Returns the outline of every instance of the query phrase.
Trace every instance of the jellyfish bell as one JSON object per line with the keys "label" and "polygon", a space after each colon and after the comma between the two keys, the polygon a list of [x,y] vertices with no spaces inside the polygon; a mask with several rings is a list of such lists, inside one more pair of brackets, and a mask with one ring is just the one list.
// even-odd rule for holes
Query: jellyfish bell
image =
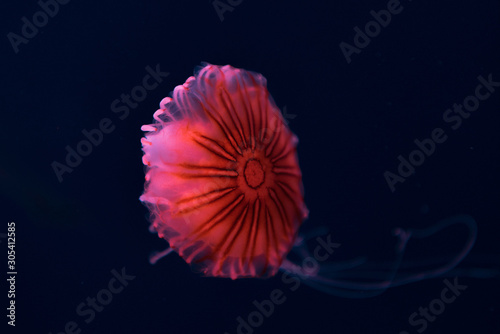
{"label": "jellyfish bell", "polygon": [[[141,198],[151,211],[153,229],[187,262],[198,268],[205,275],[231,278],[272,276],[276,274],[295,241],[299,227],[308,214],[303,198],[302,179],[296,152],[297,138],[290,130],[266,88],[266,80],[262,75],[229,66],[218,66],[207,64],[183,84],[175,88],[171,97],[163,99],[154,117],[155,122],[142,128],[147,133],[142,140],[144,154],[143,162],[147,167],[145,190]],[[153,257],[154,262],[164,253],[160,253]]]}
{"label": "jellyfish bell", "polygon": [[[475,221],[469,216],[452,217],[423,230],[395,229],[395,257],[389,261],[371,262],[363,258],[357,258],[341,263],[324,263],[311,248],[311,241],[318,239],[318,233],[298,235],[299,228],[308,215],[303,196],[302,177],[297,158],[297,138],[288,127],[267,89],[266,79],[260,74],[232,67],[204,64],[182,85],[176,87],[170,96],[163,99],[153,116],[154,122],[141,128],[147,133],[141,140],[144,153],[142,162],[146,165],[145,188],[140,199],[152,213],[150,230],[169,242],[169,248],[150,257],[151,264],[175,251],[196,270],[206,276],[236,278],[274,276],[280,271],[300,277],[307,284],[328,293],[348,297],[363,298],[379,294],[388,288],[424,279],[458,273],[454,268],[469,252],[475,242],[477,230]],[[468,235],[461,250],[444,261],[438,262],[427,259],[411,262],[404,258],[406,248],[413,240],[427,238],[461,224],[467,228]],[[498,276],[498,270],[470,271],[468,276]]]}

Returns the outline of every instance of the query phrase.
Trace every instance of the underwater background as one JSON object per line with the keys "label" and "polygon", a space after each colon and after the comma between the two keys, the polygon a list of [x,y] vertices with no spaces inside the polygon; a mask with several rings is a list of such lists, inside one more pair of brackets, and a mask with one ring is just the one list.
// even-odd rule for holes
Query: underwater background
{"label": "underwater background", "polygon": [[[101,2],[35,0],[2,2],[1,85],[0,245],[2,333],[339,333],[500,333],[500,306],[499,271],[500,164],[500,1],[336,1],[332,2],[223,0],[147,2],[143,1]],[[200,277],[178,255],[170,255],[153,266],[147,261],[151,252],[164,249],[168,243],[149,232],[149,212],[138,199],[144,187],[140,126],[150,124],[160,101],[186,80],[202,62],[236,67],[264,74],[269,90],[299,142],[298,153],[309,217],[302,226],[306,232],[323,226],[339,246],[327,261],[335,264],[362,256],[381,264],[394,259],[397,240],[392,234],[394,227],[424,229],[452,216],[469,215],[477,224],[477,241],[455,274],[391,288],[372,298],[354,299],[328,294],[301,283],[297,289],[279,275],[268,279],[225,279]],[[463,227],[455,227],[431,238],[408,245],[409,255],[428,260],[450,257],[461,249],[468,233]],[[413,153],[428,138],[433,138],[434,148],[423,155]],[[279,304],[260,310],[276,289],[282,293]],[[8,251],[15,249],[15,274],[9,274]],[[90,147],[80,143],[99,131]],[[79,146],[86,156],[68,158]],[[8,233],[15,232],[15,248],[9,245]],[[8,308],[15,301],[14,319]],[[418,166],[409,166],[410,155]]]}

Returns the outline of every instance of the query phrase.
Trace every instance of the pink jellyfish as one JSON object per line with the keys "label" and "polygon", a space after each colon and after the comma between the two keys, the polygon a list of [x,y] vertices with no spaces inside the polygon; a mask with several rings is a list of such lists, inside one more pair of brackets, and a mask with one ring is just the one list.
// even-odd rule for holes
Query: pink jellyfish
{"label": "pink jellyfish", "polygon": [[296,152],[297,138],[288,128],[266,87],[266,80],[262,75],[227,66],[206,65],[182,85],[175,88],[172,98],[165,98],[160,104],[160,108],[154,115],[155,123],[141,128],[148,132],[142,140],[144,153],[143,161],[147,168],[145,192],[140,198],[150,209],[153,217],[152,226],[185,261],[198,267],[207,276],[217,276],[230,278],[271,276],[276,274],[297,236],[298,229],[308,213],[303,200],[301,175]]}
{"label": "pink jellyfish", "polygon": [[[169,242],[170,248],[151,256],[152,263],[173,251],[206,276],[227,277],[234,279],[245,277],[269,277],[275,275],[280,269],[300,276],[309,284],[327,292],[354,297],[379,293],[389,287],[444,274],[456,266],[470,250],[476,237],[475,222],[468,216],[455,217],[424,231],[395,230],[399,240],[396,259],[389,265],[381,264],[375,268],[364,260],[354,260],[345,265],[319,265],[313,271],[303,265],[304,261],[313,257],[307,247],[308,238],[298,236],[299,227],[309,214],[303,199],[302,179],[296,151],[298,139],[289,129],[266,87],[266,79],[260,74],[232,67],[205,64],[182,85],[176,87],[171,96],[163,99],[154,115],[154,123],[141,128],[148,133],[141,140],[144,152],[143,163],[147,166],[145,190],[140,199],[151,211],[151,230]],[[423,238],[455,224],[465,224],[471,231],[462,251],[444,264],[428,270],[404,271],[403,254],[410,237]],[[286,258],[293,248],[298,257],[295,262]]]}

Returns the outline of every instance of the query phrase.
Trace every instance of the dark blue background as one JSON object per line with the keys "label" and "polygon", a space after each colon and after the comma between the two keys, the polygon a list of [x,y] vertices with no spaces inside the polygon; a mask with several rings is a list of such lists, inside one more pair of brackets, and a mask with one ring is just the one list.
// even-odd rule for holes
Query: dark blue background
{"label": "dark blue background", "polygon": [[[149,124],[160,100],[191,74],[200,61],[231,65],[262,73],[278,106],[297,116],[289,124],[300,140],[298,151],[310,216],[305,227],[327,226],[339,244],[338,258],[349,258],[393,247],[390,231],[395,226],[423,228],[455,214],[469,214],[477,220],[479,235],[472,254],[476,259],[488,254],[498,256],[500,116],[500,88],[454,132],[441,120],[444,111],[474,92],[478,76],[492,73],[494,81],[500,81],[500,5],[498,1],[402,1],[403,9],[348,65],[338,45],[342,42],[353,43],[355,25],[362,28],[371,19],[370,10],[386,9],[387,1],[271,2],[245,0],[220,20],[211,1],[165,1],[158,5],[141,1],[101,2],[70,1],[15,54],[6,34],[20,34],[23,15],[31,20],[40,7],[35,1],[2,1],[1,124],[1,233],[6,233],[8,220],[17,222],[17,326],[8,332],[29,333],[59,333],[68,321],[75,320],[84,333],[236,333],[236,319],[255,310],[251,301],[267,299],[274,288],[283,289],[287,299],[254,333],[382,333],[417,332],[408,323],[408,316],[438,296],[445,285],[439,278],[396,288],[372,299],[354,300],[331,296],[305,286],[293,292],[278,278],[236,280],[199,278],[178,256],[171,256],[152,267],[147,260],[150,251],[165,248],[165,242],[148,232],[147,209],[137,200],[144,188],[140,125]],[[500,296],[497,279],[460,278],[469,287],[424,333],[450,333],[463,332],[500,333]],[[396,171],[398,155],[407,156],[415,147],[412,140],[425,138],[437,127],[447,128],[448,140],[392,194],[382,174],[387,170]],[[84,137],[80,131],[94,129],[102,118],[110,118],[116,127],[61,184],[50,166],[53,161],[64,162],[66,144],[74,148]],[[136,278],[88,325],[75,312],[76,306],[108,286],[112,269],[123,269]],[[123,121],[110,108],[111,102],[141,83],[149,64],[171,74]],[[7,303],[5,278],[2,282],[1,309],[5,310]],[[6,258],[5,238],[1,240],[2,258]],[[2,328],[8,327],[2,311]]]}

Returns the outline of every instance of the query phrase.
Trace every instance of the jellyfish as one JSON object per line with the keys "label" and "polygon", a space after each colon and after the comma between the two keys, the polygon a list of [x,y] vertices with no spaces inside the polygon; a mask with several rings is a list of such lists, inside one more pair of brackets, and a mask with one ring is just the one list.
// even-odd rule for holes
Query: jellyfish
{"label": "jellyfish", "polygon": [[296,154],[297,137],[290,131],[266,88],[266,80],[262,75],[227,66],[221,67],[207,64],[181,86],[175,88],[171,97],[164,98],[154,116],[155,123],[141,128],[148,132],[142,142],[144,153],[143,162],[147,167],[145,192],[140,198],[152,211],[152,228],[187,262],[195,266],[207,276],[228,277],[233,278],[274,276],[279,269],[283,259],[292,247],[300,225],[307,216],[308,212],[303,200],[301,175]]}
{"label": "jellyfish", "polygon": [[[427,278],[439,276],[451,271],[469,252],[476,238],[476,224],[469,216],[457,216],[425,230],[412,230],[396,229],[394,233],[397,239],[394,259],[388,263],[371,263],[364,259],[354,259],[346,263],[309,265],[315,259],[310,244],[318,234],[300,235],[299,229],[308,215],[297,154],[298,138],[291,131],[267,89],[266,79],[260,74],[226,65],[220,66],[204,63],[186,81],[160,102],[160,108],[153,114],[154,122],[141,128],[146,134],[141,140],[144,154],[142,160],[146,168],[144,192],[140,198],[150,211],[151,220],[150,230],[168,242],[169,248],[151,255],[150,262],[154,263],[174,251],[202,275],[234,279],[272,277],[280,271],[298,276],[311,286],[329,293],[354,297],[378,294],[388,288]],[[409,240],[427,237],[456,224],[465,225],[470,232],[462,250],[450,260],[425,271],[420,263],[409,265],[402,259]]]}

